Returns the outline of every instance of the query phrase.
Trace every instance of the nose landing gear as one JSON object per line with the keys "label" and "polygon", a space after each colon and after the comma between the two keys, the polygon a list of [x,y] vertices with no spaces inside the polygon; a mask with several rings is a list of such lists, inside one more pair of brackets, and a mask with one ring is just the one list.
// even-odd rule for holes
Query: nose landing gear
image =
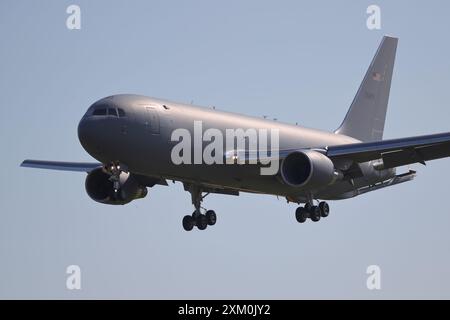
{"label": "nose landing gear", "polygon": [[110,176],[109,180],[113,183],[113,187],[116,194],[120,186],[120,175],[122,171],[122,169],[119,163],[111,162],[113,163],[104,166],[104,171],[110,175]]}
{"label": "nose landing gear", "polygon": [[123,164],[122,164],[118,161],[114,161],[110,163],[103,166],[103,171],[109,175],[109,181],[111,181],[113,185],[114,192],[114,196],[116,199],[119,198],[119,192],[118,192],[124,179],[121,176],[123,172],[127,173],[128,171],[127,167]]}

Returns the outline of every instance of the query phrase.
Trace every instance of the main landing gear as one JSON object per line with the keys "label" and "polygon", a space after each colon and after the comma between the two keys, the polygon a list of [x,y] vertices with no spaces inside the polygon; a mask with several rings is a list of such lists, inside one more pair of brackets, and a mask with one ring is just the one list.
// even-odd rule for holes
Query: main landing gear
{"label": "main landing gear", "polygon": [[[190,186],[186,189],[191,193],[192,200],[195,210],[191,215],[187,215],[183,217],[182,223],[183,227],[186,231],[190,231],[196,226],[200,230],[205,230],[208,226],[212,226],[216,224],[217,218],[216,213],[212,210],[207,210],[201,207],[201,202],[208,194],[202,196],[202,191],[199,187],[195,186]],[[203,210],[206,213],[202,213]]]}
{"label": "main landing gear", "polygon": [[317,222],[322,218],[324,218],[328,216],[330,211],[329,205],[325,202],[320,202],[318,206],[313,205],[312,202],[310,203],[306,203],[304,207],[298,207],[296,210],[295,214],[296,218],[299,223],[304,223],[309,217],[313,222]]}
{"label": "main landing gear", "polygon": [[211,226],[215,224],[217,220],[216,213],[212,210],[207,210],[204,215],[199,211],[195,210],[192,214],[193,215],[185,215],[182,221],[183,227],[186,231],[191,231],[195,225],[199,230],[205,230],[209,224],[209,226]]}

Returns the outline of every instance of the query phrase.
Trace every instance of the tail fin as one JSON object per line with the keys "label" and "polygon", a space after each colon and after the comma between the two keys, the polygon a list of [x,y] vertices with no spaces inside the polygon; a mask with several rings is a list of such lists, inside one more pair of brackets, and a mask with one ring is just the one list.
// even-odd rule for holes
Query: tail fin
{"label": "tail fin", "polygon": [[341,126],[334,132],[336,133],[350,136],[365,142],[382,140],[392,77],[398,38],[384,36],[380,45],[367,71],[363,80]]}

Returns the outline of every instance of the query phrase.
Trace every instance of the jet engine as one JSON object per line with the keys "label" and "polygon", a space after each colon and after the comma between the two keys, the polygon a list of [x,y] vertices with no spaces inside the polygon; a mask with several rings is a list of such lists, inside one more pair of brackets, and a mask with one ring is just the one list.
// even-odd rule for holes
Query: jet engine
{"label": "jet engine", "polygon": [[285,158],[283,160],[280,167],[280,173],[282,181],[286,184],[293,187],[300,188],[316,189],[333,183],[341,176],[336,170],[332,161],[326,156],[319,152],[311,150],[306,150],[304,151],[296,151],[291,153]]}
{"label": "jet engine", "polygon": [[140,185],[136,178],[131,174],[125,172],[121,172],[119,178],[119,183],[120,187],[116,190],[114,188],[114,184],[111,179],[111,175],[103,171],[101,167],[90,172],[86,178],[85,185],[86,191],[90,198],[100,203],[114,205],[122,205],[130,202],[133,200],[143,198],[147,195],[147,187]]}

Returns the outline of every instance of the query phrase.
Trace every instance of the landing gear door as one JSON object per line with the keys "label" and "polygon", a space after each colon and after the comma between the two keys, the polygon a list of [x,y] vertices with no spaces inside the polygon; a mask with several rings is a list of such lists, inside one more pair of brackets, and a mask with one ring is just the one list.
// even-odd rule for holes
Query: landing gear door
{"label": "landing gear door", "polygon": [[160,132],[160,123],[159,116],[156,109],[152,107],[145,107],[145,123],[146,131],[152,134],[159,134]]}

